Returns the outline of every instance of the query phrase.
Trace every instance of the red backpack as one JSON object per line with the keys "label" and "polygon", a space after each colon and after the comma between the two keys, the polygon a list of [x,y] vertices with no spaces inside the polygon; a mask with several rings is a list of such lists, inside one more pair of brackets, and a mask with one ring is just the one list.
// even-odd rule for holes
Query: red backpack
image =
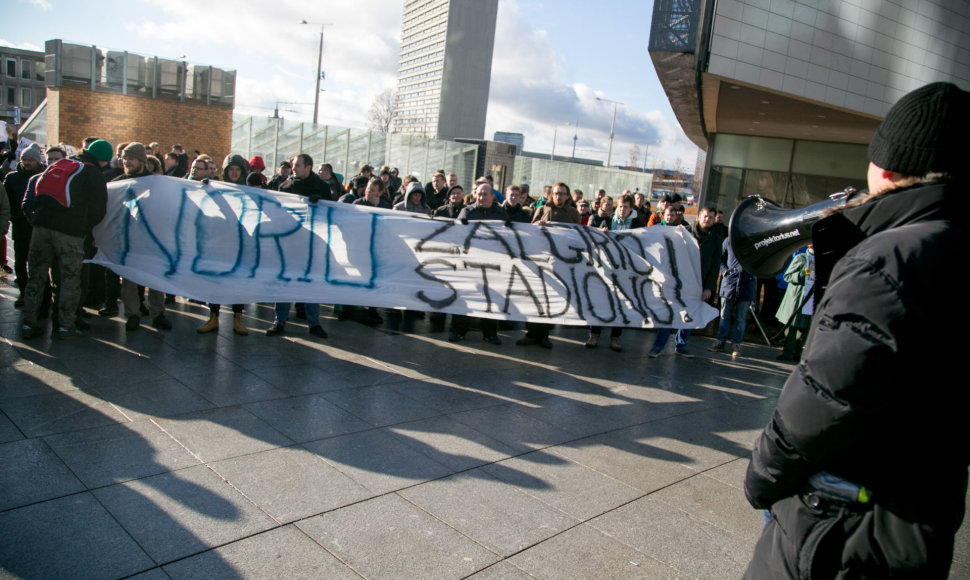
{"label": "red backpack", "polygon": [[38,180],[35,189],[35,196],[47,195],[53,198],[64,207],[70,207],[70,192],[69,188],[72,180],[83,170],[84,164],[79,161],[65,158],[58,161],[48,167]]}

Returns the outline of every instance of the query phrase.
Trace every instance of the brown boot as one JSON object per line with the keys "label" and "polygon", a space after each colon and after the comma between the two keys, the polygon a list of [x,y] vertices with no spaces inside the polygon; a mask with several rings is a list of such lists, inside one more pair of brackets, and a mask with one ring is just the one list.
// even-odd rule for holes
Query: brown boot
{"label": "brown boot", "polygon": [[234,313],[233,330],[236,334],[244,336],[248,334],[248,330],[244,324],[242,317],[242,313]]}
{"label": "brown boot", "polygon": [[208,321],[199,327],[197,329],[197,333],[201,334],[210,332],[217,331],[219,327],[219,323],[218,314],[211,313]]}

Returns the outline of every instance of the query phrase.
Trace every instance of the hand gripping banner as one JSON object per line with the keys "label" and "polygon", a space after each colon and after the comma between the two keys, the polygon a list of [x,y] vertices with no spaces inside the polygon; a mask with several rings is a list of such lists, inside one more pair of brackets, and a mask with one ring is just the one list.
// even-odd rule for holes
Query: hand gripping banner
{"label": "hand gripping banner", "polygon": [[541,226],[484,221],[464,224],[405,213],[332,202],[307,203],[304,197],[218,182],[208,184],[170,177],[154,176],[109,183],[107,215],[94,231],[98,252],[92,262],[106,266],[125,278],[159,291],[214,303],[299,302],[358,305],[462,314],[488,318],[573,325],[700,328],[717,316],[717,311],[701,301],[700,255],[696,242],[684,228],[660,226],[612,233],[573,224]]}

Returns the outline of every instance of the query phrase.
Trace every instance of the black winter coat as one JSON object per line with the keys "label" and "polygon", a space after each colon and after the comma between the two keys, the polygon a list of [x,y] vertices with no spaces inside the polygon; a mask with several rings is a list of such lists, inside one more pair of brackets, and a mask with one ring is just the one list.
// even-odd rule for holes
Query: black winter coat
{"label": "black winter coat", "polygon": [[[967,232],[962,203],[966,190],[954,184],[929,184],[891,192],[819,222],[814,238],[816,256],[842,255],[846,238],[857,242],[835,264],[827,289],[817,307],[801,362],[786,382],[771,420],[755,444],[745,483],[747,497],[755,508],[772,508],[775,524],[768,523],[748,572],[751,577],[791,577],[820,566],[875,578],[906,572],[914,577],[945,577],[952,558],[953,537],[964,516],[970,448],[966,443],[966,391],[963,383],[964,329],[951,318],[966,298],[958,261]],[[822,470],[867,488],[873,494],[871,503],[851,509],[806,501],[808,477]]]}

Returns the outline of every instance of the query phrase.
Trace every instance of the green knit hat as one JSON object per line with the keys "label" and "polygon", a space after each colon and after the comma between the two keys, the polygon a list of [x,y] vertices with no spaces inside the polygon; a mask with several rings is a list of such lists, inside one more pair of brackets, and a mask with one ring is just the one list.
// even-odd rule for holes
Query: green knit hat
{"label": "green knit hat", "polygon": [[99,139],[90,144],[85,151],[99,161],[107,162],[112,159],[114,151],[112,145],[107,141]]}

